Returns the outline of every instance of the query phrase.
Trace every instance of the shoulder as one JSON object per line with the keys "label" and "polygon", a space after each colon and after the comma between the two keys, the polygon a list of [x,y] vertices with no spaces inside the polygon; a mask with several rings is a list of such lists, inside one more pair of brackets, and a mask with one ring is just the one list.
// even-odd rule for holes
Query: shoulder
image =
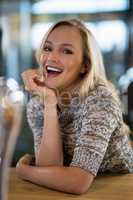
{"label": "shoulder", "polygon": [[105,85],[101,84],[100,84],[96,86],[93,90],[89,91],[87,96],[85,97],[84,102],[85,103],[87,103],[93,101],[97,102],[98,101],[100,103],[104,102],[107,103],[115,103],[119,106],[120,106],[120,102],[118,97],[116,97],[116,92],[115,90],[115,94],[114,96],[114,91],[110,89],[110,88]]}
{"label": "shoulder", "polygon": [[88,114],[92,113],[94,114],[99,113],[101,117],[101,115],[103,115],[108,116],[106,115],[112,114],[116,119],[117,117],[117,121],[121,121],[122,119],[122,113],[121,104],[119,100],[119,98],[117,98],[114,96],[112,91],[107,86],[103,85],[98,85],[96,88],[89,92],[88,93],[88,94],[84,100],[82,106],[83,104],[84,112],[87,113],[88,111]]}

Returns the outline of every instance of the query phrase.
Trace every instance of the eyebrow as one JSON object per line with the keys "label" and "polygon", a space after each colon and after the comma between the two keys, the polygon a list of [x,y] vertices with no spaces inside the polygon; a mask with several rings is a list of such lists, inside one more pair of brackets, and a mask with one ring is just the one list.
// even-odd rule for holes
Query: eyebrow
{"label": "eyebrow", "polygon": [[[68,43],[62,43],[61,46],[68,46],[74,48],[72,44]],[[48,40],[47,39],[45,43],[48,43],[52,45],[54,44],[50,41]]]}

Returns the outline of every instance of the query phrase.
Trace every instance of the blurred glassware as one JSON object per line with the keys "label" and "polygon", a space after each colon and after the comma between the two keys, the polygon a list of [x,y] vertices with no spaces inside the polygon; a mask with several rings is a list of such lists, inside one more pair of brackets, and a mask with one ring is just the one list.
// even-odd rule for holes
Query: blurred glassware
{"label": "blurred glassware", "polygon": [[19,131],[21,124],[22,115],[23,111],[24,99],[24,94],[22,90],[20,88],[17,82],[13,79],[12,78],[8,79],[4,78],[5,77],[0,77],[0,200],[7,200],[8,189],[9,171],[14,151],[18,135],[19,135]]}

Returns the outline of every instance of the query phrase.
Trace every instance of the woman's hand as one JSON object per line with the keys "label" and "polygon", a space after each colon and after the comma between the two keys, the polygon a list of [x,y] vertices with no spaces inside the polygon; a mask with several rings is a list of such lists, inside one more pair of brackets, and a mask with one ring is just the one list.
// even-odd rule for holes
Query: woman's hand
{"label": "woman's hand", "polygon": [[25,86],[25,89],[28,91],[30,91],[36,94],[37,94],[43,99],[44,105],[48,107],[52,106],[56,106],[58,102],[57,99],[57,91],[54,90],[56,89],[52,89],[48,87],[45,83],[45,81],[43,84],[39,84],[42,82],[39,82],[37,78],[39,75],[39,70],[31,69],[29,69],[25,71],[22,74],[22,78],[24,82]]}
{"label": "woman's hand", "polygon": [[25,90],[29,91],[34,92],[38,90],[38,86],[34,80],[39,74],[39,71],[34,69],[28,69],[24,71],[21,75],[25,86]]}
{"label": "woman's hand", "polygon": [[20,178],[25,179],[26,179],[26,173],[27,169],[26,171],[28,165],[29,166],[30,166],[33,160],[33,156],[28,154],[26,154],[22,157],[21,157],[16,166],[16,172]]}
{"label": "woman's hand", "polygon": [[25,154],[24,156],[20,158],[17,164],[17,166],[22,165],[20,164],[30,165],[35,163],[35,157],[34,156],[29,154]]}

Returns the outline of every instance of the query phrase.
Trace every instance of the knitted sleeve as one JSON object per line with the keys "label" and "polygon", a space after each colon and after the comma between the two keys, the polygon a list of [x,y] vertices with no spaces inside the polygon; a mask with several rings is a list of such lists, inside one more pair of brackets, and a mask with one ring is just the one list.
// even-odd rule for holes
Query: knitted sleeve
{"label": "knitted sleeve", "polygon": [[41,141],[43,128],[44,116],[43,118],[44,114],[44,107],[39,97],[37,96],[35,96],[31,98],[27,105],[27,118],[28,122],[33,134],[34,140],[34,149],[36,155],[37,153],[38,152]]}
{"label": "knitted sleeve", "polygon": [[94,175],[96,175],[101,164],[107,149],[108,145],[111,135],[116,128],[117,128],[120,115],[121,115],[118,103],[109,95],[105,92],[104,94],[103,90],[101,94],[101,92],[95,93],[86,98],[86,100],[84,104],[82,116],[82,125],[80,133],[76,142],[76,144],[72,161],[70,165],[73,166],[77,166],[89,171],[90,172]]}

